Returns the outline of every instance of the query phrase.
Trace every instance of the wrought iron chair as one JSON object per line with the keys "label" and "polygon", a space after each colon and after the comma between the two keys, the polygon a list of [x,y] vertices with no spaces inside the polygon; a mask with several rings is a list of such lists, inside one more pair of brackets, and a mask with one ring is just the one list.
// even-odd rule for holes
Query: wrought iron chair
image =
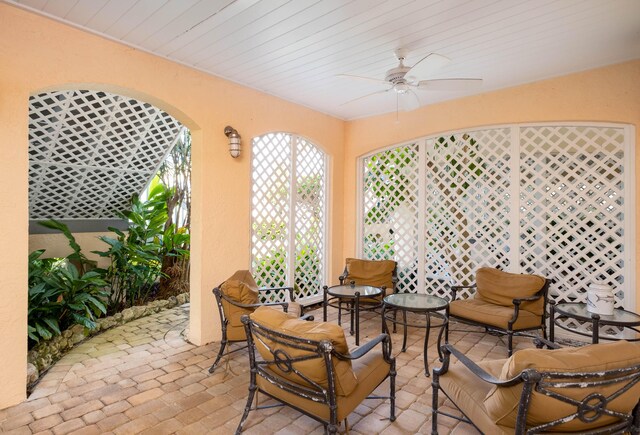
{"label": "wrought iron chair", "polygon": [[[508,335],[508,356],[513,354],[513,336],[540,329],[546,339],[546,315],[547,297],[550,281],[538,275],[515,274],[501,271],[497,269],[484,267],[477,270],[475,284],[468,286],[451,286],[451,301],[447,310],[449,319],[455,319],[464,323],[483,327],[485,330]],[[466,299],[457,299],[458,291],[467,288],[476,288],[474,297]],[[448,325],[445,331],[445,341],[448,342]]]}
{"label": "wrought iron chair", "polygon": [[[357,285],[364,285],[382,288],[383,292],[382,298],[397,291],[397,263],[393,260],[367,260],[352,258],[346,258],[344,271],[338,278],[341,285],[353,283]],[[360,304],[371,308],[375,308],[381,305],[381,298],[360,298]],[[341,316],[344,304],[351,303],[347,301],[338,301],[338,324],[341,325]],[[353,309],[351,313],[353,317]]]}
{"label": "wrought iron chair", "polygon": [[[432,434],[437,434],[438,415],[443,415],[472,424],[479,432],[495,434],[574,433],[604,434],[619,433],[640,434],[640,344],[621,342],[591,345],[579,348],[565,348],[554,350],[532,348],[518,351],[508,359],[475,363],[450,344],[442,345],[444,357],[442,367],[433,370],[432,387]],[[455,416],[438,409],[443,401],[438,397],[439,391],[449,398],[464,416]],[[459,363],[451,364],[451,355],[458,359]],[[556,347],[553,343],[538,339],[551,347]]]}
{"label": "wrought iron chair", "polygon": [[[259,289],[251,273],[247,270],[239,270],[220,285],[213,289],[221,321],[222,337],[220,348],[215,361],[209,370],[209,374],[214,372],[222,357],[246,348],[246,344],[230,351],[231,344],[246,342],[247,340],[244,327],[241,321],[241,315],[252,313],[259,306],[274,306],[281,307],[283,311],[287,312],[297,317],[302,317],[303,307],[294,301],[293,287],[269,288]],[[313,316],[307,316],[306,320],[313,320]],[[266,301],[260,303],[261,295]],[[225,353],[226,346],[230,349]]]}
{"label": "wrought iron chair", "polygon": [[[390,399],[390,420],[395,421],[395,360],[390,352],[390,337],[386,334],[381,334],[366,344],[349,351],[342,328],[338,325],[325,322],[305,322],[270,308],[259,308],[251,315],[242,317],[248,339],[251,369],[249,391],[247,403],[236,433],[240,433],[251,409],[254,398],[260,392],[284,405],[289,406],[322,423],[326,433],[336,433],[340,422],[345,419],[365,398]],[[370,395],[386,378],[390,379],[389,395],[384,397]],[[270,406],[259,407],[255,409],[262,409]]]}

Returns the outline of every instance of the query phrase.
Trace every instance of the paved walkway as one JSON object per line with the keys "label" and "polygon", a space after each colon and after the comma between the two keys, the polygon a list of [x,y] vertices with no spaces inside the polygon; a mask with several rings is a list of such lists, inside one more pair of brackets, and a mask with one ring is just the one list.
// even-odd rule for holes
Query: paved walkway
{"label": "paved walkway", "polygon": [[[10,434],[126,434],[133,433],[156,434],[195,434],[206,433],[229,434],[234,432],[246,402],[249,377],[245,352],[234,353],[227,369],[222,364],[212,376],[207,372],[218,350],[218,343],[197,347],[185,341],[183,334],[188,324],[188,306],[182,306],[139,319],[96,336],[75,347],[44,376],[27,401],[17,406],[0,411],[0,432]],[[423,330],[411,329],[406,353],[397,354],[397,420],[392,423],[388,420],[388,404],[381,400],[366,401],[349,416],[350,434],[400,434],[431,433],[431,380],[423,375]],[[322,433],[322,425],[290,408],[281,407],[251,412],[245,426],[247,434],[299,434]],[[450,340],[474,360],[506,358],[506,348],[498,338],[480,333],[452,333]],[[370,313],[364,315],[361,331],[361,343],[378,334],[380,329],[380,318]],[[442,416],[439,420],[441,434],[475,433],[470,426]],[[437,363],[435,345],[437,332],[432,331],[429,352],[430,367]],[[394,353],[398,353],[401,346],[402,334],[393,334]],[[515,339],[516,347],[531,346],[526,339]],[[321,319],[322,314],[318,309],[315,319]],[[353,337],[348,337],[349,343],[353,346]]]}

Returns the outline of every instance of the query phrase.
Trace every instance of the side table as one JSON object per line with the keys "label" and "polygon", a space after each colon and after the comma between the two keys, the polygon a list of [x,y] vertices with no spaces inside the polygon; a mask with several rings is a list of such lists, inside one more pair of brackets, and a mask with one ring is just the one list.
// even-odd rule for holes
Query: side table
{"label": "side table", "polygon": [[[425,376],[430,376],[428,366],[428,359],[427,354],[430,330],[432,326],[441,328],[438,339],[438,344],[441,341],[444,328],[448,323],[448,318],[446,311],[448,304],[447,300],[439,297],[425,294],[401,293],[386,296],[383,300],[382,321],[383,319],[383,332],[389,333],[386,323],[387,319],[395,324],[403,324],[403,343],[402,352],[406,352],[407,334],[408,327],[412,327],[425,328],[424,351],[424,358]],[[426,318],[425,324],[419,323],[411,323],[407,321],[407,312],[420,314],[424,314]],[[439,318],[441,322],[435,325],[431,325],[431,316]],[[400,311],[402,315],[398,319],[397,311]],[[442,357],[439,346],[438,347],[438,355]]]}
{"label": "side table", "polygon": [[[613,315],[601,315],[587,311],[587,304],[583,303],[560,303],[558,304],[550,303],[549,339],[554,342],[555,326],[570,332],[580,335],[589,337],[589,334],[569,328],[559,323],[559,320],[568,318],[586,322],[591,322],[592,326],[592,330],[591,335],[593,344],[598,343],[601,338],[605,340],[619,340],[611,337],[600,337],[599,330],[601,326],[607,325],[631,329],[640,335],[640,315],[623,309],[615,309]],[[640,337],[626,340],[629,341],[640,341]]]}
{"label": "side table", "polygon": [[383,294],[383,290],[377,287],[360,285],[356,285],[352,283],[347,285],[338,285],[330,287],[323,286],[323,321],[327,322],[327,307],[331,306],[342,310],[342,304],[346,302],[350,315],[350,333],[353,334],[355,329],[355,344],[359,347],[360,311],[364,309],[369,310],[375,309],[380,307],[381,303],[379,303],[362,308],[361,305],[361,298],[374,298],[379,297]]}

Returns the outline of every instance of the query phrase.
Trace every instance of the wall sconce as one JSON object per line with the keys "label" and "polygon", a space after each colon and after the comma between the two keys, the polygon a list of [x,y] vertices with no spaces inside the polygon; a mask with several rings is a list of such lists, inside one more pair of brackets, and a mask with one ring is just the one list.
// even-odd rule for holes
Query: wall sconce
{"label": "wall sconce", "polygon": [[230,126],[226,126],[224,130],[224,134],[228,137],[229,141],[229,150],[230,154],[233,158],[237,158],[240,154],[241,148],[241,137],[235,129]]}

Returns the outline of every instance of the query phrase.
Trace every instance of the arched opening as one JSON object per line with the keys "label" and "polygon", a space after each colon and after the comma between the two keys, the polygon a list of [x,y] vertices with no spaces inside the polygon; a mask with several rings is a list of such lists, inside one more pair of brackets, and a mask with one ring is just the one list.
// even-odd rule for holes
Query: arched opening
{"label": "arched opening", "polygon": [[[115,93],[81,87],[77,89],[54,90],[31,95],[29,101],[29,217],[30,221],[29,326],[30,348],[78,324],[90,331],[104,329],[100,319],[133,306],[189,292],[190,204],[191,142],[189,129],[164,110],[146,101]],[[53,361],[33,360],[29,360],[40,370]]]}

